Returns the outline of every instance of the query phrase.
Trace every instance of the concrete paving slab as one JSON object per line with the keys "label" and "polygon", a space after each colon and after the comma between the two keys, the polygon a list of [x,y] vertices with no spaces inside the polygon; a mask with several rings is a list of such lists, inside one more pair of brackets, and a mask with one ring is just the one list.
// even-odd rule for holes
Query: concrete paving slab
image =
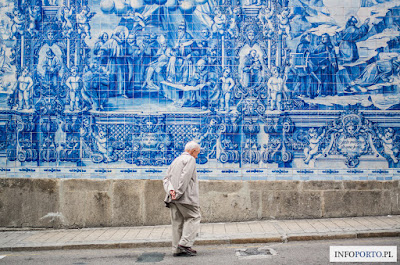
{"label": "concrete paving slab", "polygon": [[223,223],[216,223],[215,225],[214,223],[213,230],[215,234],[225,234],[226,232],[225,228],[225,224]]}
{"label": "concrete paving slab", "polygon": [[301,228],[304,233],[315,233],[318,231],[307,221],[309,220],[302,220],[298,222],[299,227]]}
{"label": "concrete paving slab", "polygon": [[250,228],[248,223],[240,222],[241,223],[237,223],[238,232],[241,233],[251,233],[251,228]]}
{"label": "concrete paving slab", "polygon": [[337,232],[343,232],[343,229],[341,228],[330,219],[323,219],[319,220],[309,220],[309,222],[313,222],[314,221],[323,225],[328,231]]}
{"label": "concrete paving slab", "polygon": [[234,234],[239,233],[237,226],[237,224],[235,223],[226,223],[225,225],[225,229],[227,234]]}
{"label": "concrete paving slab", "polygon": [[266,234],[267,233],[278,234],[278,231],[274,225],[270,222],[260,222],[260,224]]}
{"label": "concrete paving slab", "polygon": [[[396,216],[387,216],[383,217],[375,217],[379,220],[390,225],[390,226],[394,226],[398,228],[400,228],[400,217]],[[360,219],[361,221],[364,219]]]}

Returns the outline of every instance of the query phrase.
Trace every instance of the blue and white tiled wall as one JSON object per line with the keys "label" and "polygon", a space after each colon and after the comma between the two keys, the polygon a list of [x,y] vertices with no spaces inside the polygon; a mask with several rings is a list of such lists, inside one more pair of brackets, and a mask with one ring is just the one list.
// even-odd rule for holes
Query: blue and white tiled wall
{"label": "blue and white tiled wall", "polygon": [[160,179],[173,159],[181,153],[185,143],[190,140],[197,140],[203,147],[197,163],[201,179],[245,180],[400,180],[399,146],[400,139],[400,1],[368,0],[133,0],[1,0],[0,8],[0,177],[114,178],[141,178]]}

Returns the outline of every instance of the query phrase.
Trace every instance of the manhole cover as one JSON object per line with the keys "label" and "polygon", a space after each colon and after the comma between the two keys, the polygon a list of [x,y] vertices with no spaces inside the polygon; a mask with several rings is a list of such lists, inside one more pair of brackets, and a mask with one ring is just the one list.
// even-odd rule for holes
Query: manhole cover
{"label": "manhole cover", "polygon": [[266,247],[262,247],[260,248],[256,248],[240,249],[236,250],[236,256],[240,259],[261,259],[270,257],[277,254],[276,251],[271,248]]}
{"label": "manhole cover", "polygon": [[144,253],[137,258],[137,262],[140,263],[147,263],[156,262],[160,262],[164,259],[165,253],[152,252],[150,253]]}

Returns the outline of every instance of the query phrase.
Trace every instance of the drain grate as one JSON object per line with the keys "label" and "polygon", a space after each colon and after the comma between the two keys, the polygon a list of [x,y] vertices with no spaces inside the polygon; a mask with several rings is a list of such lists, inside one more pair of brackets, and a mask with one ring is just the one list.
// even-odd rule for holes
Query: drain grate
{"label": "drain grate", "polygon": [[137,263],[147,263],[156,262],[160,262],[164,259],[165,253],[151,252],[149,253],[144,253],[137,258]]}
{"label": "drain grate", "polygon": [[271,248],[266,247],[262,247],[260,248],[256,248],[240,249],[236,250],[236,256],[240,259],[259,259],[268,258],[272,256],[277,255],[277,252]]}

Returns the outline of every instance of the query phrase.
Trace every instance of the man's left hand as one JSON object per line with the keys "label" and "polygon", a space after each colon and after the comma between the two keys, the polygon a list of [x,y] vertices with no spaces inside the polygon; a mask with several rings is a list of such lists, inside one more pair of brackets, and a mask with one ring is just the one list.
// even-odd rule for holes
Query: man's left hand
{"label": "man's left hand", "polygon": [[174,190],[170,190],[170,194],[173,201],[174,200],[176,199],[176,192]]}

